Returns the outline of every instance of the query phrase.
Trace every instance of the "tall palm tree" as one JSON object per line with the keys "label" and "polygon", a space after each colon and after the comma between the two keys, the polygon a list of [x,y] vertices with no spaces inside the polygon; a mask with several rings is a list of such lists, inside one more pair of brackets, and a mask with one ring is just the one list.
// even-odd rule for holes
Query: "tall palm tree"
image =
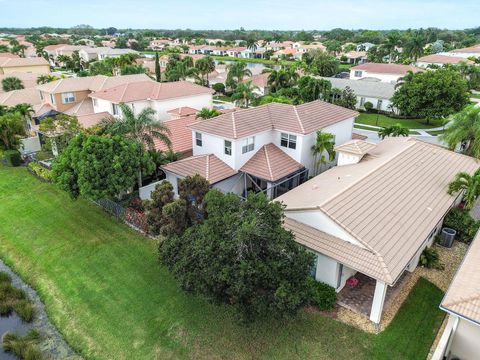
{"label": "tall palm tree", "polygon": [[233,89],[246,78],[251,77],[253,73],[247,68],[247,64],[242,62],[234,62],[228,66],[228,73],[227,77],[226,82],[227,87]]}
{"label": "tall palm tree", "polygon": [[[311,149],[314,156],[314,175],[317,175],[322,166],[335,159],[336,153],[334,149],[335,145],[334,136],[328,132],[317,131],[315,143]],[[328,155],[328,161],[325,154]]]}
{"label": "tall palm tree", "polygon": [[257,98],[256,89],[258,92],[258,87],[253,85],[251,80],[246,82],[238,83],[234,92],[230,98],[235,101],[240,107],[248,108],[251,101]]}
{"label": "tall palm tree", "polygon": [[[201,77],[201,81],[202,85],[207,86],[209,82],[208,78],[208,74],[209,74],[215,70],[215,64],[214,59],[209,56],[207,56],[201,59],[200,59],[195,63],[195,67],[198,71]],[[205,79],[205,75],[206,77],[206,82]]]}
{"label": "tall palm tree", "polygon": [[463,172],[457,173],[453,181],[449,183],[448,192],[450,195],[457,192],[462,191],[464,192],[465,207],[467,210],[472,209],[478,196],[480,193],[480,168],[473,175]]}
{"label": "tall palm tree", "polygon": [[401,37],[399,33],[397,32],[392,32],[388,33],[386,38],[382,46],[386,51],[389,55],[389,63],[390,63],[395,60],[397,52],[396,49],[397,47],[401,46]]}
{"label": "tall palm tree", "polygon": [[253,52],[255,52],[257,50],[258,46],[257,41],[253,38],[249,38],[246,40],[247,48]]}
{"label": "tall palm tree", "polygon": [[[171,148],[170,132],[169,128],[163,123],[155,119],[155,110],[151,108],[144,108],[137,116],[130,106],[122,103],[120,106],[122,116],[119,119],[111,117],[102,120],[101,125],[105,130],[106,133],[123,136],[134,140],[141,145],[140,148],[141,153],[140,156],[142,159],[146,148],[150,150],[155,150],[155,138]],[[138,186],[142,187],[142,172],[141,167],[138,170]]]}
{"label": "tall palm tree", "polygon": [[414,74],[413,72],[409,70],[403,77],[400,77],[394,87],[396,89],[400,87],[407,82],[409,82],[413,80]]}
{"label": "tall palm tree", "polygon": [[400,124],[394,124],[394,125],[380,129],[378,132],[378,136],[382,139],[386,137],[400,137],[398,136],[408,137],[409,135],[409,129],[404,127]]}
{"label": "tall palm tree", "polygon": [[279,70],[275,70],[271,71],[267,82],[269,86],[271,92],[275,92],[283,88],[287,88],[295,86],[298,79],[298,74],[293,67],[291,68],[283,68]]}
{"label": "tall palm tree", "polygon": [[25,134],[24,127],[21,119],[19,114],[11,113],[10,112],[0,116],[0,146],[7,150],[14,149],[17,147],[20,137]]}
{"label": "tall palm tree", "polygon": [[13,90],[17,90],[24,89],[24,87],[23,83],[19,78],[15,77],[7,77],[2,80],[2,87],[5,92],[8,92]]}
{"label": "tall palm tree", "polygon": [[26,132],[30,131],[31,127],[31,124],[32,116],[35,112],[33,109],[32,105],[27,103],[20,103],[11,108],[10,107],[10,112],[18,113],[22,118],[23,120]]}
{"label": "tall palm tree", "polygon": [[202,108],[196,115],[196,118],[207,119],[212,118],[218,116],[222,114],[219,110],[215,109]]}
{"label": "tall palm tree", "polygon": [[166,74],[168,81],[175,81],[184,80],[188,77],[192,77],[196,78],[198,75],[198,69],[190,67],[189,67],[187,63],[183,61],[178,61],[174,68],[170,69]]}
{"label": "tall palm tree", "polygon": [[48,74],[42,74],[44,75],[40,75],[37,79],[37,84],[45,84],[60,79],[60,77],[54,75]]}
{"label": "tall palm tree", "polygon": [[426,39],[425,39],[424,35],[419,32],[416,32],[410,36],[405,45],[404,50],[405,54],[411,58],[415,61],[424,54],[424,47],[426,43]]}
{"label": "tall palm tree", "polygon": [[466,146],[462,146],[462,150],[466,155],[473,156],[480,159],[480,107],[476,107],[471,105],[451,117],[451,122],[442,135],[440,135],[440,139],[446,143],[450,149],[454,149],[460,143]]}

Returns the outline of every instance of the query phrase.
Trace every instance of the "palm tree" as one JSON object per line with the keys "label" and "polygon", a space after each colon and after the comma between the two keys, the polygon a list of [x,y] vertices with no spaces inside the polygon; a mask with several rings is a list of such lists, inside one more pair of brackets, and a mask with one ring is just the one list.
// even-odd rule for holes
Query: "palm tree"
{"label": "palm tree", "polygon": [[242,82],[244,79],[252,76],[252,72],[247,68],[247,64],[242,62],[234,62],[228,66],[228,73],[226,81],[226,85],[234,90],[238,83]]}
{"label": "palm tree", "polygon": [[44,75],[40,75],[37,79],[37,84],[45,84],[59,79],[61,78],[50,74],[42,74]]}
{"label": "palm tree", "polygon": [[219,110],[215,109],[202,108],[196,115],[196,118],[207,119],[212,118],[218,116],[222,114]]}
{"label": "palm tree", "polygon": [[[333,135],[327,132],[317,131],[315,143],[311,149],[314,156],[314,175],[317,175],[322,166],[335,159],[336,153],[334,149],[335,145],[335,140]],[[328,156],[328,161],[325,155],[325,151]]]}
{"label": "palm tree", "polygon": [[426,41],[424,36],[419,32],[415,32],[407,41],[404,48],[404,53],[415,61],[424,54],[424,48]]}
{"label": "palm tree", "polygon": [[71,57],[66,55],[58,55],[57,58],[57,62],[67,69],[70,68],[72,61]]}
{"label": "palm tree", "polygon": [[394,59],[394,58],[397,53],[396,48],[400,46],[401,44],[401,37],[399,33],[397,32],[389,32],[387,36],[385,41],[382,45],[382,46],[386,51],[389,55],[389,63],[391,63]]}
{"label": "palm tree", "polygon": [[15,77],[7,77],[2,80],[2,87],[5,92],[8,92],[14,90],[24,89],[24,87],[23,83],[19,78]]}
{"label": "palm tree", "polygon": [[454,149],[460,142],[462,145],[462,150],[466,155],[473,156],[480,159],[480,107],[476,107],[471,105],[451,117],[451,121],[449,126],[445,129],[444,133],[439,138],[446,143],[450,149]]}
{"label": "palm tree", "polygon": [[480,168],[473,175],[463,172],[457,173],[453,181],[449,183],[448,192],[450,195],[457,192],[462,191],[464,192],[463,198],[465,202],[465,209],[469,210],[472,209],[478,196],[480,193]]}
{"label": "palm tree", "polygon": [[[120,106],[122,116],[119,119],[111,117],[102,120],[101,125],[105,130],[106,133],[123,136],[134,140],[141,145],[140,148],[141,153],[139,157],[143,158],[145,147],[152,151],[155,150],[155,138],[169,147],[171,147],[170,132],[169,128],[163,123],[155,119],[155,110],[151,108],[144,108],[137,116],[128,105],[122,103]],[[138,186],[142,187],[142,171],[140,166],[138,173]]]}
{"label": "palm tree", "polygon": [[380,129],[378,132],[378,136],[382,139],[386,137],[397,137],[401,136],[405,137],[409,136],[409,129],[404,127],[400,124],[394,124],[394,125]]}
{"label": "palm tree", "polygon": [[33,109],[31,104],[25,103],[20,103],[11,108],[10,107],[10,112],[17,113],[22,117],[24,124],[26,132],[30,131],[31,125],[32,116],[35,112]]}
{"label": "palm tree", "polygon": [[254,100],[257,96],[254,90],[259,90],[259,88],[253,85],[252,81],[242,82],[237,85],[234,92],[230,98],[235,101],[240,107],[249,108],[250,101]]}
{"label": "palm tree", "polygon": [[[201,76],[201,81],[202,85],[207,86],[208,86],[209,81],[208,80],[208,74],[209,74],[215,70],[215,64],[214,60],[210,56],[206,56],[205,58],[200,59],[195,63],[195,67],[198,71],[198,72]],[[204,77],[206,74],[206,82],[204,78]]]}
{"label": "palm tree", "polygon": [[255,52],[257,50],[258,46],[257,41],[253,38],[249,38],[246,40],[247,48],[253,52]]}
{"label": "palm tree", "polygon": [[19,114],[11,113],[10,112],[0,117],[0,145],[6,150],[14,149],[17,147],[18,143],[20,137],[25,134],[24,126],[23,125]]}
{"label": "palm tree", "polygon": [[167,72],[169,73],[166,74],[168,81],[175,81],[184,80],[188,77],[192,77],[196,78],[198,75],[198,69],[190,67],[189,67],[187,63],[183,61],[178,61],[174,68],[173,68]]}
{"label": "palm tree", "polygon": [[292,66],[291,68],[276,70],[271,71],[268,80],[268,84],[271,92],[275,92],[283,88],[287,88],[295,86],[298,79],[298,74]]}

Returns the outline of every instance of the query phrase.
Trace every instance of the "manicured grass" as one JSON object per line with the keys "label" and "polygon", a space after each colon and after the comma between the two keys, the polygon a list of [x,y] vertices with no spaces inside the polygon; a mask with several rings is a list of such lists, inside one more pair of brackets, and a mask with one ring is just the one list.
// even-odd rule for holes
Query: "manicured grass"
{"label": "manicured grass", "polygon": [[218,100],[227,102],[231,102],[231,98],[229,96],[223,95],[215,95],[217,96],[213,96],[213,100]]}
{"label": "manicured grass", "polygon": [[359,124],[374,125],[374,126],[387,127],[398,123],[399,124],[410,129],[425,129],[438,127],[443,125],[442,119],[436,119],[427,124],[424,119],[404,119],[394,118],[387,116],[383,114],[378,114],[378,123],[377,120],[377,114],[371,113],[362,113],[356,118],[355,122]]}
{"label": "manicured grass", "polygon": [[[360,124],[355,124],[354,127],[354,129],[358,129],[367,130],[375,132],[378,132],[378,130],[374,128],[366,126],[358,125]],[[420,133],[416,131],[410,130],[409,129],[409,134],[412,135],[420,135]]]}
{"label": "manicured grass", "polygon": [[433,136],[437,136],[443,134],[444,132],[444,130],[430,130],[432,131],[427,131],[427,133]]}
{"label": "manicured grass", "polygon": [[473,94],[473,92],[470,96],[470,98],[473,98],[480,99],[480,94]]}
{"label": "manicured grass", "polygon": [[[405,304],[389,329],[377,337],[316,313],[301,311],[294,320],[265,320],[247,324],[240,323],[228,307],[212,305],[200,298],[183,293],[168,272],[157,262],[155,242],[114,221],[99,208],[85,200],[71,201],[68,196],[50,184],[38,181],[23,168],[0,168],[0,256],[39,291],[51,319],[64,335],[67,341],[84,356],[91,359],[163,359],[172,358],[221,359],[385,359],[384,354],[389,353],[387,358],[424,359],[440,321],[432,322],[431,318],[440,319],[444,315],[438,308],[442,293],[425,281],[418,283],[416,292],[424,295],[415,297]],[[410,349],[404,349],[404,344],[409,344]]]}

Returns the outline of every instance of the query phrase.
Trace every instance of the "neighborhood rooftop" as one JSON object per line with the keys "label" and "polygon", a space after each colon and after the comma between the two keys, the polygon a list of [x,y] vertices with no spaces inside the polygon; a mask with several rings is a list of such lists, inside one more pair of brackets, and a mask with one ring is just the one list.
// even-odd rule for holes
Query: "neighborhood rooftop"
{"label": "neighborhood rooftop", "polygon": [[437,54],[432,54],[419,58],[417,61],[419,62],[443,64],[457,64],[463,62],[467,63],[468,64],[473,64],[474,62],[468,59],[466,59],[462,57],[458,57],[445,55]]}
{"label": "neighborhood rooftop", "polygon": [[[356,164],[334,167],[276,199],[286,204],[286,215],[300,211],[318,211],[331,219],[358,244],[359,251],[365,253],[365,249],[375,254],[378,268],[382,268],[383,274],[380,279],[390,285],[394,284],[421,245],[441,220],[452,205],[454,197],[447,193],[448,184],[455,175],[461,171],[472,173],[480,166],[478,160],[452,152],[446,149],[411,138],[389,138],[381,142],[364,156],[363,160]],[[369,267],[372,260],[371,256],[363,256],[364,267]],[[377,274],[365,272],[367,275],[379,278]],[[363,271],[351,264],[347,264],[356,270]]]}
{"label": "neighborhood rooftop", "polygon": [[365,64],[358,65],[351,68],[351,70],[363,70],[372,73],[398,74],[406,75],[408,71],[412,71],[414,73],[421,71],[421,70],[411,65],[394,64],[380,63],[363,63]]}
{"label": "neighborhood rooftop", "polygon": [[385,99],[390,99],[393,97],[395,90],[395,85],[391,83],[386,82],[374,81],[368,81],[366,80],[362,81],[347,79],[327,77],[323,77],[322,79],[328,80],[332,85],[333,88],[337,88],[344,89],[347,87],[354,91],[355,95],[360,96],[376,98]]}
{"label": "neighborhood rooftop", "polygon": [[256,134],[264,131],[273,130],[278,130],[303,134],[308,134],[336,123],[357,116],[358,112],[318,100],[296,106],[287,104],[273,103],[253,108],[240,110],[226,114],[221,115],[195,124],[189,127],[194,130],[232,139],[237,139]]}
{"label": "neighborhood rooftop", "polygon": [[351,141],[338,146],[334,150],[339,151],[350,153],[356,155],[364,155],[375,148],[376,146],[375,144],[360,140],[355,139]]}
{"label": "neighborhood rooftop", "polygon": [[35,66],[42,65],[49,66],[49,64],[47,60],[46,60],[42,57],[29,58],[9,57],[0,57],[0,67],[4,68],[13,67],[22,67]]}

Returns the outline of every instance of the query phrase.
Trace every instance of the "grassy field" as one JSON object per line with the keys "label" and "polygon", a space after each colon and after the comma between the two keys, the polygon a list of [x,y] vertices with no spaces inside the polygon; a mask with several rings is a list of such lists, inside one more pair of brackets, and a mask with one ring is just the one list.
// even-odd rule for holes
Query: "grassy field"
{"label": "grassy field", "polygon": [[442,292],[426,281],[421,280],[388,329],[379,335],[368,334],[316,313],[301,311],[295,319],[282,321],[266,320],[248,324],[240,323],[228,307],[212,305],[200,298],[183,293],[166,270],[157,263],[155,242],[139,235],[129,228],[116,222],[97,207],[85,200],[72,201],[68,196],[50,184],[43,183],[34,178],[23,168],[0,168],[0,257],[39,291],[50,317],[71,345],[85,357],[91,359],[222,359],[425,359],[444,314],[437,308],[442,296]]}
{"label": "grassy field", "polygon": [[362,113],[356,118],[355,122],[358,124],[375,125],[373,126],[387,127],[398,123],[407,128],[412,129],[425,129],[439,127],[443,125],[442,119],[438,119],[431,121],[428,125],[424,119],[404,119],[392,118],[388,116],[382,114],[378,114],[378,123],[377,120],[377,114],[369,113]]}

